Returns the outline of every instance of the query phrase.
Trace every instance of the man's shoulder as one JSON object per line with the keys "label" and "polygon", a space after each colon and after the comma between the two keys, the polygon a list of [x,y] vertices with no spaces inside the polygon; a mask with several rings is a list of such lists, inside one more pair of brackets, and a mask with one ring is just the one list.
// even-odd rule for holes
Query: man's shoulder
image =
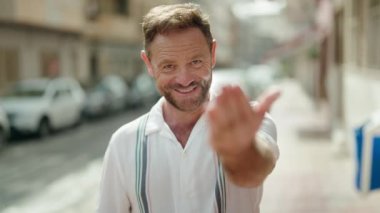
{"label": "man's shoulder", "polygon": [[137,134],[139,125],[141,121],[147,115],[145,114],[125,124],[120,127],[112,134],[111,141],[110,143],[118,144],[123,143],[130,143],[135,141],[136,139]]}

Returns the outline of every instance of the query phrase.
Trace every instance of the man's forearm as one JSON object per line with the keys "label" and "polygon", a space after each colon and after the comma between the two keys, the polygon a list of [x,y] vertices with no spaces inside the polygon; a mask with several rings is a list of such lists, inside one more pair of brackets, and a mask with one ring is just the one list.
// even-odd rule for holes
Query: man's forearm
{"label": "man's forearm", "polygon": [[239,186],[246,187],[256,187],[261,185],[265,179],[271,172],[275,165],[276,160],[273,152],[266,141],[261,140],[253,139],[252,147],[247,148],[245,151],[235,156],[220,156],[222,161],[223,166],[230,180],[234,183]]}

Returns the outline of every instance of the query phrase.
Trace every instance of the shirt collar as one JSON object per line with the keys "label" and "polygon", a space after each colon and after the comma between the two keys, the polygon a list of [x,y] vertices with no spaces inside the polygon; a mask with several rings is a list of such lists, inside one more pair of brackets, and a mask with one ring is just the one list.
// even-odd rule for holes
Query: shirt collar
{"label": "shirt collar", "polygon": [[[157,103],[153,106],[149,112],[149,117],[147,121],[145,133],[145,135],[148,135],[161,130],[167,125],[163,117],[163,104],[165,100],[164,96],[163,98],[162,96]],[[196,124],[196,126],[204,126],[205,122],[205,113],[204,115],[203,113],[197,122],[201,124]]]}
{"label": "shirt collar", "polygon": [[145,133],[145,135],[148,135],[155,132],[159,131],[165,125],[165,121],[164,121],[162,108],[165,98],[163,97],[161,97],[158,102],[154,105],[153,106],[149,112],[149,117],[147,121]]}

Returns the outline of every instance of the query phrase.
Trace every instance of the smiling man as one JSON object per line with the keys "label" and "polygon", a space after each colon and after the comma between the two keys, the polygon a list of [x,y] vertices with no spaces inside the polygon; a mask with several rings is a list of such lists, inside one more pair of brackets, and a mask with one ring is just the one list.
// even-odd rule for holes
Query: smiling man
{"label": "smiling man", "polygon": [[182,4],[159,6],[150,10],[143,20],[144,46],[141,56],[150,75],[155,79],[157,88],[163,97],[152,108],[148,113],[118,129],[112,136],[105,155],[98,211],[103,213],[142,212],[175,213],[192,212],[259,212],[259,206],[262,195],[262,184],[273,169],[279,154],[276,142],[276,129],[272,120],[265,113],[280,94],[276,91],[263,95],[261,101],[252,105],[239,87],[231,86],[223,88],[221,93],[216,97],[208,92],[212,81],[212,70],[216,62],[216,42],[211,35],[209,21],[196,4]]}

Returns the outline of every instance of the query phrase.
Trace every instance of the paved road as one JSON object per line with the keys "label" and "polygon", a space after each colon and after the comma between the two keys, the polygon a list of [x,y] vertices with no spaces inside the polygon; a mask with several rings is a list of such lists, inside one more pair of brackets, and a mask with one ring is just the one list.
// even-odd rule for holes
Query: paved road
{"label": "paved road", "polygon": [[40,192],[57,179],[82,170],[92,162],[102,158],[111,134],[121,125],[137,117],[147,109],[139,109],[123,113],[89,123],[86,123],[77,128],[69,129],[59,132],[49,138],[42,140],[35,138],[27,138],[20,140],[13,141],[7,149],[0,153],[0,212],[7,207],[26,199]]}

